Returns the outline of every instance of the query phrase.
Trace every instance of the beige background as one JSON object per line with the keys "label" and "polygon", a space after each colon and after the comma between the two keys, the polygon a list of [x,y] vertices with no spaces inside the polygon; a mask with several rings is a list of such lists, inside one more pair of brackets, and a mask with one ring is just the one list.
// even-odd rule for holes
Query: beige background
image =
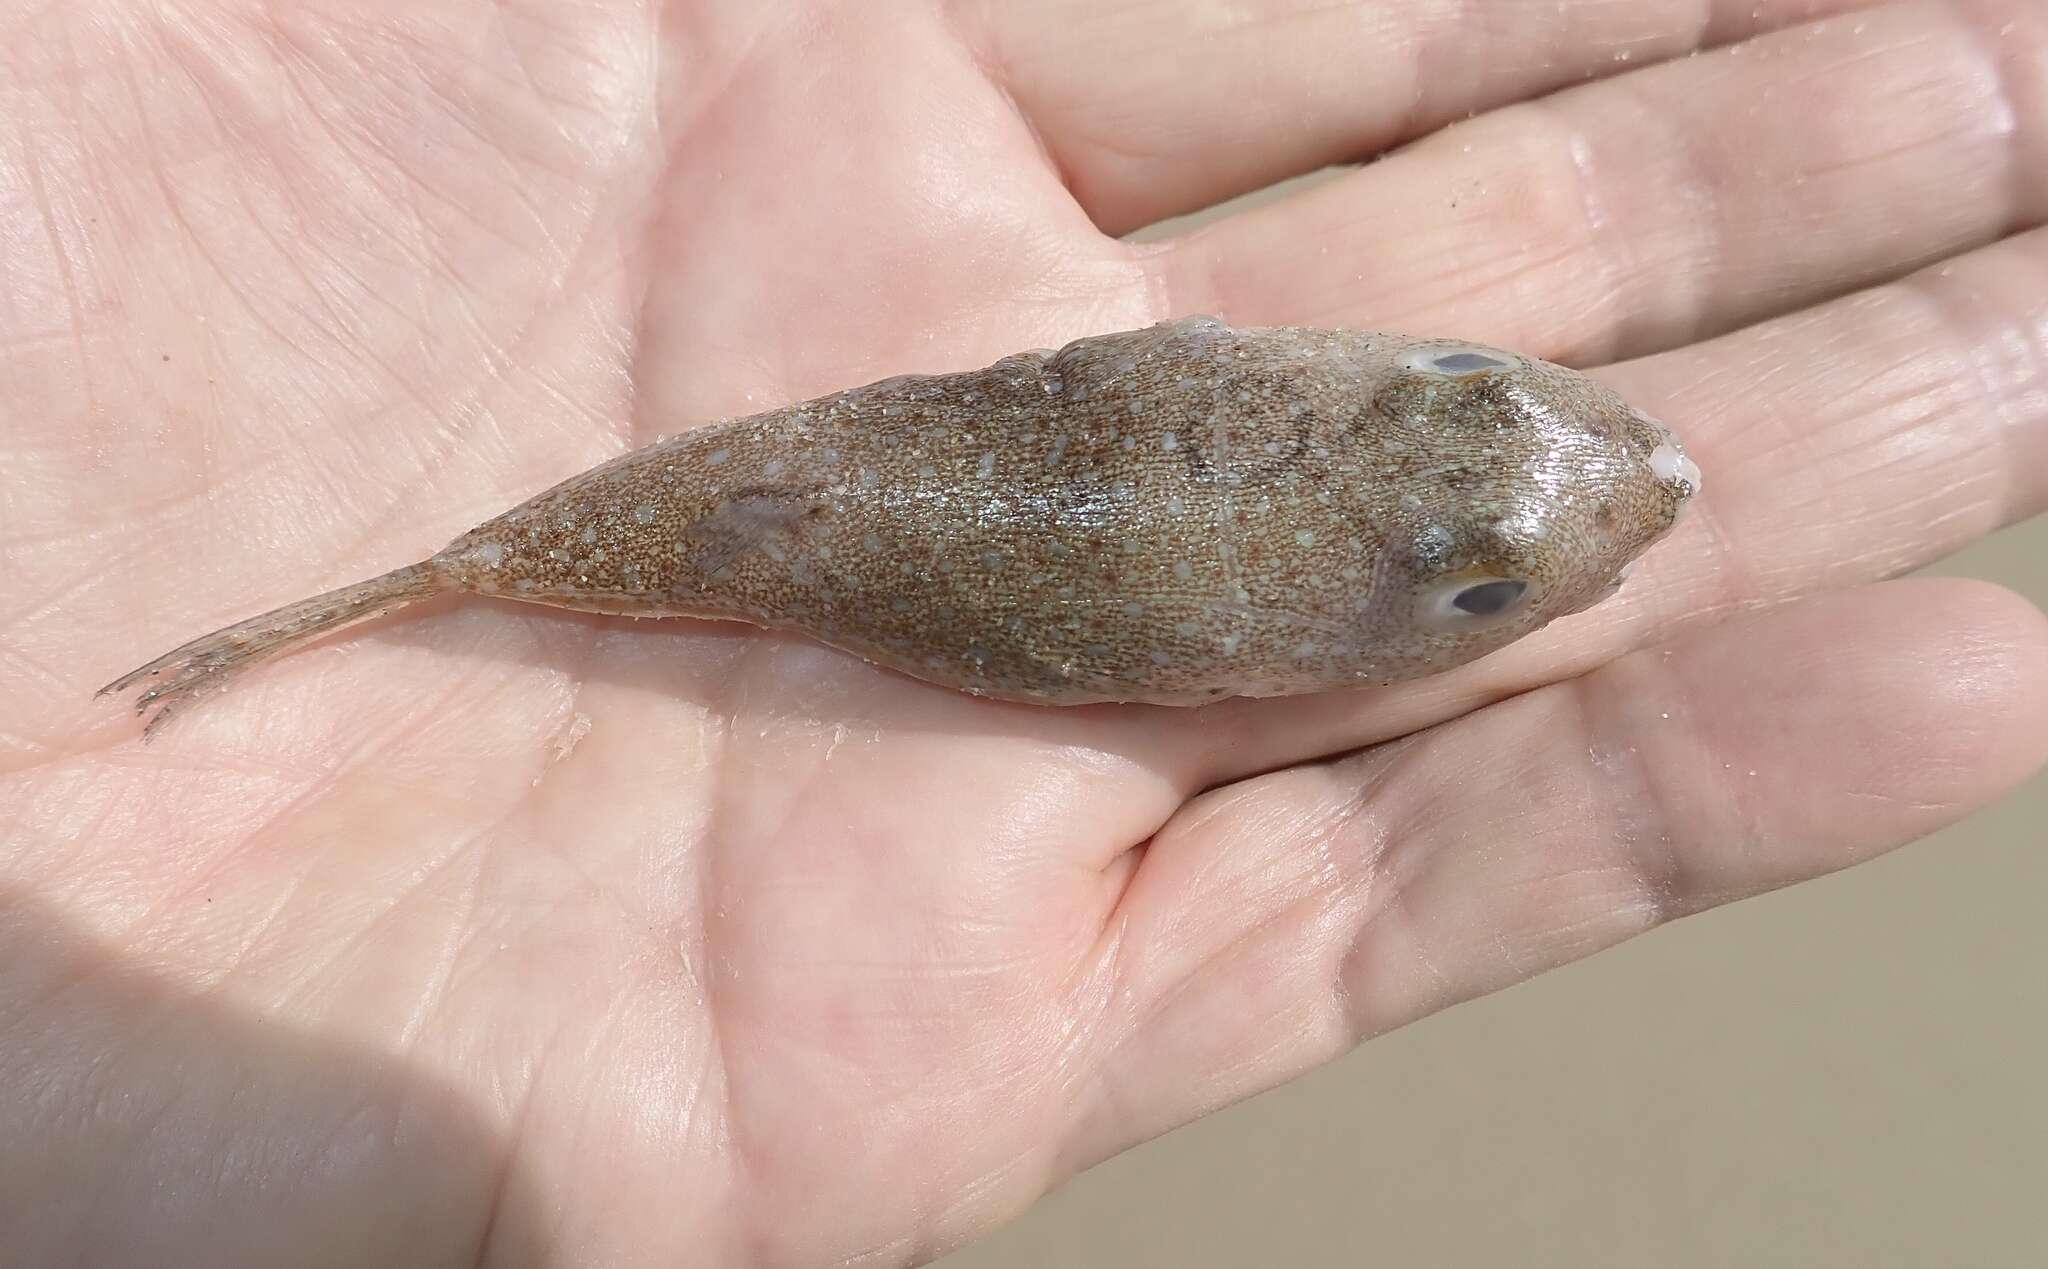
{"label": "beige background", "polygon": [[[1859,1269],[2048,1267],[2048,775],[2007,802],[1938,836],[1865,867],[1680,922],[1597,957],[1392,1033],[1321,1072],[1139,1148],[1073,1181],[1013,1226],[942,1262],[944,1269],[1015,1269],[1022,1266],[1670,1266],[1855,1266]],[[2048,608],[2048,518],[2036,518],[1933,570],[1995,579]]]}

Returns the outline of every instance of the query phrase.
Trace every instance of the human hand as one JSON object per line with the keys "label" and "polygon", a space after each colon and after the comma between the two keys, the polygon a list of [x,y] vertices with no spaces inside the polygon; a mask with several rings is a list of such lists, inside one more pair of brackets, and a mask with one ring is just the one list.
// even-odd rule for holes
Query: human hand
{"label": "human hand", "polygon": [[[1740,4],[1698,39],[1793,29],[1686,61],[1697,4],[1495,6],[1446,28],[1394,5],[1246,8],[1097,3],[865,6],[241,3],[21,7],[5,40],[8,484],[0,510],[0,699],[9,703],[0,789],[0,1210],[20,1263],[912,1263],[1004,1219],[1078,1167],[1324,1061],[1365,1037],[1701,908],[1866,859],[1995,799],[2048,753],[2048,628],[2005,593],[1960,583],[1879,583],[2048,504],[2048,305],[2047,22],[2033,5]],[[1680,432],[1707,474],[1687,520],[1613,601],[1458,673],[1386,691],[1202,708],[1035,710],[971,701],[751,628],[610,620],[475,601],[441,604],[257,671],[140,745],[135,720],[87,702],[94,685],[192,633],[416,557],[536,489],[661,432],[895,372],[968,366],[1026,347],[1205,309],[1235,321],[1386,327],[1503,343],[1600,372]],[[1294,173],[1374,152],[1477,110],[1481,115],[1374,166],[1161,245],[1105,237]]]}

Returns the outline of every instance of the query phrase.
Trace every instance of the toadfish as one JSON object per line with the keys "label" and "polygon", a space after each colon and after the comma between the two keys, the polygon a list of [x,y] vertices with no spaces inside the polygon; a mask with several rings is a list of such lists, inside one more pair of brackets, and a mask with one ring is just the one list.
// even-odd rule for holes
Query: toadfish
{"label": "toadfish", "polygon": [[105,694],[153,680],[135,702],[155,727],[172,707],[257,661],[428,596],[458,591],[602,613],[729,620],[798,633],[920,680],[987,697],[1055,706],[1121,701],[1177,705],[1385,684],[1451,669],[1603,599],[1700,487],[1700,472],[1669,430],[1590,378],[1554,364],[1480,345],[1396,335],[1303,328],[1234,328],[1210,318],[1187,318],[1015,355],[970,372],[902,376],[672,436],[575,476],[465,533],[429,559],[268,612],[196,639],[108,684]]}

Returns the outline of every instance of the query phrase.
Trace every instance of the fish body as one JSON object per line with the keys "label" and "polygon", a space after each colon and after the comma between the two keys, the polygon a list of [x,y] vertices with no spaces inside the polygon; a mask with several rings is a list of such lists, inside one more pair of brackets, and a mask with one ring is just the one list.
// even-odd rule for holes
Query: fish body
{"label": "fish body", "polygon": [[203,637],[109,686],[174,674],[144,695],[144,708],[273,651],[430,593],[465,591],[589,611],[734,620],[798,633],[922,680],[989,697],[1054,705],[1117,701],[1185,705],[1226,697],[1288,695],[1409,679],[1465,663],[1604,597],[1699,487],[1699,472],[1668,430],[1589,377],[1530,357],[1453,341],[1310,328],[1237,328],[1192,317],[1019,355],[964,373],[901,376],[751,416],[696,428],[580,473],[477,527],[428,560]]}

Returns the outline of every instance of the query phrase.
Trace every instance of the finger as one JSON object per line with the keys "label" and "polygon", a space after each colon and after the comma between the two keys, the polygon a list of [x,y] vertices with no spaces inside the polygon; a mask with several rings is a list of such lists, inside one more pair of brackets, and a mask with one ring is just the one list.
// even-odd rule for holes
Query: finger
{"label": "finger", "polygon": [[1612,945],[1673,917],[1839,869],[1920,837],[2001,796],[2048,758],[2048,620],[2021,599],[1975,582],[1916,580],[1869,588],[1736,622],[1351,759],[1262,777],[1197,799],[1156,837],[1120,908],[1115,944],[1129,1011],[1105,1020],[1101,1074],[1080,1108],[1072,1157],[1079,1165],[1296,1074],[1375,1033]]}
{"label": "finger", "polygon": [[1332,163],[1358,159],[1458,118],[1575,82],[1853,6],[1858,0],[1789,0],[1701,5],[1695,0],[1645,0],[1625,5],[1588,0],[1538,5],[1303,4],[1298,0],[1263,0],[1229,6],[1058,0],[1050,4],[985,4],[969,23],[995,73],[1030,118],[1076,197],[1104,229],[1116,234]]}
{"label": "finger", "polygon": [[1879,281],[2043,220],[2048,202],[2048,11],[2022,0],[1987,0],[1965,6],[1895,5],[1843,17],[1580,88],[1463,124],[1383,162],[1200,230],[1167,246],[1150,263],[1172,310],[1220,312],[1238,322],[1391,328],[1479,339],[1582,365],[1663,348]]}
{"label": "finger", "polygon": [[1429,725],[1485,703],[1598,666],[1619,653],[1729,610],[1775,603],[1812,591],[1888,577],[1935,561],[1994,529],[2048,510],[2048,231],[2036,231],[1872,291],[1702,345],[1602,372],[1628,397],[1676,426],[1707,476],[1672,537],[1655,547],[1616,597],[1459,671],[1391,689],[1285,700],[1228,702],[1205,710],[1206,727],[1180,730],[1190,788],[1349,749]]}

